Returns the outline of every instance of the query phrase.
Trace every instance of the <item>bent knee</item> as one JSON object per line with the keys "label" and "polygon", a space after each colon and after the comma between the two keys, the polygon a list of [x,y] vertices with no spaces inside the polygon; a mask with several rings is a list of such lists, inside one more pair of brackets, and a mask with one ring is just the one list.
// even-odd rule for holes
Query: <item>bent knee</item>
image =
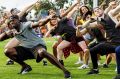
{"label": "bent knee", "polygon": [[47,52],[45,49],[40,49],[39,51],[38,49],[38,54],[41,56],[45,55]]}
{"label": "bent knee", "polygon": [[59,45],[57,47],[58,50],[64,50],[62,49],[66,48]]}
{"label": "bent knee", "polygon": [[89,53],[90,52],[89,49],[84,49],[85,54],[86,53]]}
{"label": "bent knee", "polygon": [[4,50],[5,55],[7,56],[15,52],[15,49],[13,48],[8,48]]}
{"label": "bent knee", "polygon": [[55,49],[56,49],[58,45],[56,44],[51,47]]}

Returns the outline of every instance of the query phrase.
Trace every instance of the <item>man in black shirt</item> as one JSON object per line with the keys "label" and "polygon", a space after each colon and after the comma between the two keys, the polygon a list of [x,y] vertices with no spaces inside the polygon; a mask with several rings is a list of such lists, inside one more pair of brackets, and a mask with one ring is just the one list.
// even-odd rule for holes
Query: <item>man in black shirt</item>
{"label": "man in black shirt", "polygon": [[[93,69],[89,72],[87,73],[90,74],[97,74],[99,73],[97,59],[98,59],[97,56],[98,53],[102,55],[105,55],[106,54],[115,52],[115,48],[120,45],[120,36],[119,29],[118,29],[114,26],[116,26],[116,24],[114,20],[110,18],[110,14],[111,14],[110,12],[108,13],[109,15],[104,14],[103,10],[98,7],[97,6],[94,10],[95,15],[98,17],[97,21],[92,23],[90,23],[92,19],[87,22],[83,25],[84,27],[87,26],[91,27],[95,27],[98,25],[96,24],[101,24],[104,28],[106,32],[107,40],[106,42],[99,43],[99,44],[90,49],[91,59],[92,59]],[[117,9],[116,12],[118,9],[118,12],[120,8],[118,8],[119,6],[115,9]]]}

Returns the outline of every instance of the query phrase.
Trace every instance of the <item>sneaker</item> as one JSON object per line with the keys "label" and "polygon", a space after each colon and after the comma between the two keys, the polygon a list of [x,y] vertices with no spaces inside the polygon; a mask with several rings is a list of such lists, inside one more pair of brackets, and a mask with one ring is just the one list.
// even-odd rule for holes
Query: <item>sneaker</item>
{"label": "sneaker", "polygon": [[120,74],[119,74],[117,75],[112,79],[120,79]]}
{"label": "sneaker", "polygon": [[20,73],[18,74],[25,74],[31,71],[32,69],[28,64],[26,67],[22,68]]}
{"label": "sneaker", "polygon": [[43,66],[47,66],[47,61],[43,60]]}
{"label": "sneaker", "polygon": [[66,79],[71,79],[71,75],[70,72],[66,71],[68,72],[65,72],[64,77]]}
{"label": "sneaker", "polygon": [[88,75],[97,74],[99,73],[99,70],[97,69],[91,69],[90,72],[87,73]]}
{"label": "sneaker", "polygon": [[83,61],[77,61],[75,64],[77,65],[78,64],[83,64]]}
{"label": "sneaker", "polygon": [[89,66],[85,64],[81,65],[83,66],[78,67],[78,69],[84,69],[89,68]]}
{"label": "sneaker", "polygon": [[103,64],[103,68],[109,68],[107,64]]}
{"label": "sneaker", "polygon": [[97,62],[99,66],[103,65],[98,61],[99,62]]}
{"label": "sneaker", "polygon": [[10,60],[7,61],[6,65],[13,65],[14,63],[14,61],[10,59]]}

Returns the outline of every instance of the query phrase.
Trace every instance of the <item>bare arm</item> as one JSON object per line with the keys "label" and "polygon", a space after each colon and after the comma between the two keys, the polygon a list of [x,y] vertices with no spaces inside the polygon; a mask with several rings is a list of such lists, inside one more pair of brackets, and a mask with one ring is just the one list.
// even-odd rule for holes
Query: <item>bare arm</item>
{"label": "bare arm", "polygon": [[111,1],[113,2],[110,2],[108,7],[105,9],[104,13],[107,14],[108,14],[109,11],[112,10],[114,5],[116,4],[117,6],[116,1]]}
{"label": "bare arm", "polygon": [[49,29],[51,30],[48,30],[48,31],[45,36],[45,37],[49,37],[51,32],[55,29],[55,26],[53,26]]}
{"label": "bare arm", "polygon": [[0,35],[0,41],[3,41],[12,37],[13,37],[13,33],[10,31],[6,32],[5,32],[1,34]]}
{"label": "bare arm", "polygon": [[120,3],[116,8],[108,12],[108,14],[112,14],[110,15],[114,16],[120,12]]}
{"label": "bare arm", "polygon": [[85,28],[81,30],[80,30],[78,26],[76,30],[76,35],[77,37],[81,37],[83,35],[87,33],[87,29]]}
{"label": "bare arm", "polygon": [[60,17],[64,17],[74,8],[77,4],[77,3],[73,5],[67,9],[64,13],[60,14]]}
{"label": "bare arm", "polygon": [[66,17],[68,18],[72,18],[71,17],[75,12],[79,10],[79,5],[77,5],[72,9],[73,10],[69,12]]}
{"label": "bare arm", "polygon": [[22,17],[26,12],[29,8],[33,6],[33,4],[32,4],[28,6],[21,11],[18,15],[20,17]]}
{"label": "bare arm", "polygon": [[106,4],[106,0],[104,0],[100,6],[98,6],[102,9],[103,9],[105,4]]}
{"label": "bare arm", "polygon": [[50,15],[46,18],[45,19],[41,19],[37,22],[32,24],[32,28],[35,28],[39,26],[43,26],[48,23],[53,16],[55,16],[55,14],[51,14],[53,15]]}
{"label": "bare arm", "polygon": [[26,13],[27,13],[32,9],[34,9],[32,8],[36,5],[34,4],[38,2],[39,1],[36,2],[31,4],[23,9],[18,15],[20,17],[21,17]]}
{"label": "bare arm", "polygon": [[[96,21],[95,22],[92,22],[92,20],[88,20],[88,21],[86,21],[84,24],[77,27],[77,30],[76,30],[76,36],[80,37],[81,36],[87,33],[89,31],[87,30],[88,28],[94,28],[97,27],[97,22]],[[79,29],[79,27],[85,28],[81,30]],[[92,23],[91,22],[92,22]]]}
{"label": "bare arm", "polygon": [[116,8],[108,12],[109,17],[115,22],[117,26],[115,27],[118,27],[119,23],[117,20],[118,19],[114,17],[118,14],[119,14],[120,10],[120,3]]}
{"label": "bare arm", "polygon": [[[81,26],[84,28],[93,28],[97,27],[97,21],[95,21],[92,19],[91,19],[87,21]],[[93,21],[93,22],[92,23],[92,21]]]}

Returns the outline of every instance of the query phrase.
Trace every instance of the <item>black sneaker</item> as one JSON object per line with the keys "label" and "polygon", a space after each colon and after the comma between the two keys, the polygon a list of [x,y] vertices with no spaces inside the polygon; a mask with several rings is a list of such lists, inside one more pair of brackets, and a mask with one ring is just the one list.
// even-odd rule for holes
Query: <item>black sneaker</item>
{"label": "black sneaker", "polygon": [[64,67],[64,63],[63,60],[59,60],[59,61]]}
{"label": "black sneaker", "polygon": [[89,75],[94,74],[98,74],[99,72],[99,70],[97,69],[91,69],[90,72],[86,73]]}
{"label": "black sneaker", "polygon": [[103,68],[109,68],[107,64],[103,64]]}
{"label": "black sneaker", "polygon": [[112,79],[120,79],[120,74],[119,74],[117,75]]}
{"label": "black sneaker", "polygon": [[31,71],[32,69],[28,64],[26,67],[22,68],[20,73],[18,74],[25,74]]}
{"label": "black sneaker", "polygon": [[47,66],[47,61],[43,60],[43,66]]}
{"label": "black sneaker", "polygon": [[71,75],[70,72],[66,71],[68,72],[65,72],[64,77],[66,79],[71,79]]}
{"label": "black sneaker", "polygon": [[14,61],[12,60],[8,60],[10,61],[7,61],[6,65],[13,65],[14,63]]}

